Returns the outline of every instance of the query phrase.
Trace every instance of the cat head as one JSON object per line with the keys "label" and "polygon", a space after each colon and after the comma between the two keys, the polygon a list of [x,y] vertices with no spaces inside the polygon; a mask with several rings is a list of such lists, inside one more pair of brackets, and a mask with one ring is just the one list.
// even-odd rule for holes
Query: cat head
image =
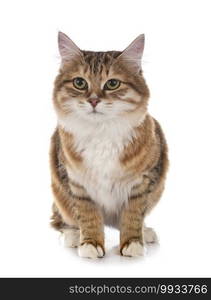
{"label": "cat head", "polygon": [[59,49],[61,57],[61,66],[57,77],[55,81],[54,94],[54,103],[59,121],[66,120],[76,119],[80,122],[84,122],[96,124],[113,120],[124,119],[140,121],[145,117],[147,109],[147,104],[149,96],[149,91],[142,74],[141,62],[144,46],[144,35],[139,36],[123,51],[113,51],[101,52],[83,51],[78,48],[72,40],[63,33],[59,32],[58,39]]}

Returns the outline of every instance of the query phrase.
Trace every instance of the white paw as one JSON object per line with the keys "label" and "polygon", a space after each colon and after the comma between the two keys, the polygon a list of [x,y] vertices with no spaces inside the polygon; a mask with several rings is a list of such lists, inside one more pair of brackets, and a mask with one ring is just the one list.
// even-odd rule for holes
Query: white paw
{"label": "white paw", "polygon": [[156,243],[158,242],[158,238],[157,235],[153,229],[149,227],[145,227],[144,230],[144,242],[147,243]]}
{"label": "white paw", "polygon": [[78,251],[79,256],[82,257],[86,258],[90,258],[94,259],[99,257],[103,257],[104,255],[103,249],[99,246],[96,247],[89,243],[86,243],[81,246],[79,246]]}
{"label": "white paw", "polygon": [[122,255],[125,256],[133,257],[142,256],[145,254],[145,250],[144,246],[139,243],[141,242],[135,241],[134,241],[129,244],[130,245],[125,246],[122,250]]}
{"label": "white paw", "polygon": [[63,230],[64,236],[64,243],[65,247],[78,247],[79,245],[80,236],[80,232],[79,229],[71,228],[67,228],[69,229],[65,229]]}

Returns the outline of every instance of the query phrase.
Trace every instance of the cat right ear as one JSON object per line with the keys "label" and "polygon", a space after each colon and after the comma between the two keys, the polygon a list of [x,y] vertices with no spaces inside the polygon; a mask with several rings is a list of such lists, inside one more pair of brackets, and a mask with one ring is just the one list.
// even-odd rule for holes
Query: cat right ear
{"label": "cat right ear", "polygon": [[58,45],[60,54],[62,59],[62,63],[66,62],[77,56],[82,56],[82,52],[80,50],[72,40],[65,34],[61,32],[59,32],[58,35]]}

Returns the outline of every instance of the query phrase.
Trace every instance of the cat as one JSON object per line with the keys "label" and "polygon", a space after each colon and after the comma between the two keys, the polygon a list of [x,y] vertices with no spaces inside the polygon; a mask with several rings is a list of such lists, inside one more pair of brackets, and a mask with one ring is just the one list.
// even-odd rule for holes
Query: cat
{"label": "cat", "polygon": [[153,229],[145,226],[144,221],[145,217],[159,200],[164,188],[164,184],[168,167],[168,154],[166,141],[159,123],[149,115],[147,108],[149,97],[149,90],[143,76],[141,61],[144,48],[144,35],[139,35],[123,52],[117,51],[97,52],[80,50],[70,38],[60,31],[58,37],[58,44],[61,57],[61,64],[59,73],[55,80],[53,96],[53,101],[58,121],[58,125],[51,139],[50,160],[52,179],[52,190],[54,195],[53,214],[51,223],[53,227],[64,233],[65,242],[68,247],[78,247],[78,253],[80,257],[94,258],[103,257],[105,253],[104,240],[104,225],[112,226],[120,230],[120,255],[132,257],[144,255],[145,249],[145,243],[156,242],[157,236]]}

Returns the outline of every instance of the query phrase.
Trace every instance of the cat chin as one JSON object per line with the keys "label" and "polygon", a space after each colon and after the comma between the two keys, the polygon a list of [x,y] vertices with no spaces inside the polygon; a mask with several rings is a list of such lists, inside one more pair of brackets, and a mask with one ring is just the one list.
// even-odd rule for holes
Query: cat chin
{"label": "cat chin", "polygon": [[94,112],[90,112],[88,113],[82,113],[84,114],[79,113],[74,115],[66,116],[64,117],[58,116],[58,123],[63,126],[61,127],[67,128],[71,128],[73,124],[74,128],[76,123],[77,125],[77,123],[89,126],[95,126],[99,123],[102,124],[105,122],[111,121],[112,122],[119,119],[119,117],[118,116],[114,116],[108,115],[100,112],[92,113]]}
{"label": "cat chin", "polygon": [[100,120],[101,121],[109,119],[109,117],[103,113],[99,112],[92,112],[88,113],[82,117],[83,119],[88,121],[95,122]]}
{"label": "cat chin", "polygon": [[133,116],[125,115],[115,115],[99,113],[77,113],[65,116],[58,114],[58,125],[62,128],[67,132],[77,133],[80,132],[84,132],[85,127],[87,132],[91,131],[98,129],[103,129],[105,126],[107,129],[107,131],[116,132],[117,130],[118,134],[123,131],[129,132],[132,128],[138,126],[143,122],[147,114],[145,111],[141,113],[133,114]]}

